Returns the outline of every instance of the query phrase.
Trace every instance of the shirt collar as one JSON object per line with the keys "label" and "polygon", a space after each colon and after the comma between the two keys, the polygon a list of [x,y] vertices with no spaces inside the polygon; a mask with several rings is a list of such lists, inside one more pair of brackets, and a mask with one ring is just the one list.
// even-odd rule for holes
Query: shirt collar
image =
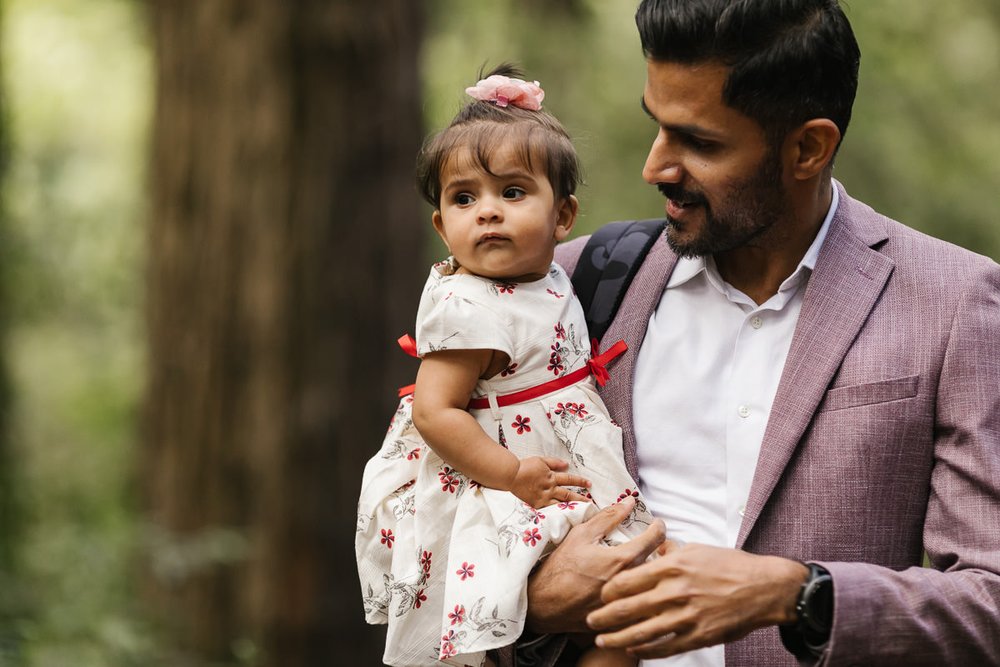
{"label": "shirt collar", "polygon": [[[822,245],[828,233],[833,218],[839,203],[839,192],[837,187],[833,186],[831,203],[825,218],[816,236],[793,273],[782,283],[780,290],[788,289],[800,283],[806,270],[811,272],[814,268]],[[717,272],[714,262],[707,262],[704,256],[691,258],[685,257],[679,258],[665,288],[668,289],[681,286],[703,272],[707,272],[710,282],[717,283],[717,287],[721,288],[722,281]]]}

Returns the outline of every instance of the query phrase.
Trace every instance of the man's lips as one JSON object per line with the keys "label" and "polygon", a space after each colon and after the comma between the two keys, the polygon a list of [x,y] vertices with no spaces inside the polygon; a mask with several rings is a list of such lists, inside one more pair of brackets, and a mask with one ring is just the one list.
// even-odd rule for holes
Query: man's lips
{"label": "man's lips", "polygon": [[694,201],[690,202],[685,202],[667,198],[666,201],[666,212],[669,217],[674,218],[679,218],[696,207],[701,206],[701,202]]}

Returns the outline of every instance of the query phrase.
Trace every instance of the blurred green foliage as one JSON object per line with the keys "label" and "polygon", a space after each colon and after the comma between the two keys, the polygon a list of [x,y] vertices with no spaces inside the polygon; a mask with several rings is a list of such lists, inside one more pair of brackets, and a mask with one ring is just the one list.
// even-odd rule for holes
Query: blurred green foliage
{"label": "blurred green foliage", "polygon": [[[148,145],[154,69],[144,6],[131,0],[4,0],[0,43],[11,160],[3,190],[6,213],[2,275],[9,295],[6,357],[14,393],[12,433],[18,498],[24,511],[16,580],[0,579],[0,666],[149,665],[156,651],[155,635],[137,613],[134,570],[143,540],[132,497],[138,409],[143,379],[142,288]],[[848,9],[862,47],[862,81],[853,121],[835,171],[851,192],[893,218],[996,258],[1000,256],[1000,226],[993,224],[991,210],[1000,185],[1000,12],[993,0],[956,0],[946,3],[854,2]],[[446,125],[481,67],[514,60],[547,89],[546,106],[561,119],[574,138],[585,167],[579,234],[611,219],[660,216],[663,199],[639,175],[655,128],[638,107],[645,72],[632,19],[635,0],[497,0],[475,3],[459,0],[428,0],[428,38],[424,49],[425,118],[429,131]]]}
{"label": "blurred green foliage", "polygon": [[18,550],[16,584],[0,593],[17,612],[3,634],[13,638],[0,664],[96,666],[142,664],[148,637],[136,619],[131,571],[137,542],[134,507],[130,499],[137,408],[141,386],[141,255],[143,251],[145,158],[150,107],[151,62],[140,5],[122,0],[5,0],[1,43],[11,161],[3,188],[6,219],[4,279],[7,283],[9,332],[5,351],[13,385],[11,438],[23,530]]}
{"label": "blurred green foliage", "polygon": [[[852,195],[906,224],[995,258],[1000,257],[1000,226],[993,224],[994,194],[1000,186],[1000,85],[1000,6],[993,0],[957,0],[947,3],[914,3],[904,0],[844,3],[862,49],[861,79],[853,120],[837,160],[836,176]],[[639,108],[645,71],[633,18],[636,0],[494,0],[488,3],[441,0],[431,3],[430,30],[423,66],[427,85],[426,118],[431,129],[445,127],[464,100],[464,87],[473,83],[481,65],[515,60],[546,89],[545,107],[559,117],[574,138],[585,169],[587,185],[580,190],[581,212],[577,233],[585,233],[609,220],[663,215],[662,197],[641,180],[640,171],[656,129]]]}

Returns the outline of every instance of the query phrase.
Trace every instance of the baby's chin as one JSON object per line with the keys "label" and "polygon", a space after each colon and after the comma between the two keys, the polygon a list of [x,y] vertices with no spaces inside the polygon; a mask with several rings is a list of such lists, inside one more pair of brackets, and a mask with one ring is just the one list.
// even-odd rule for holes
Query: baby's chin
{"label": "baby's chin", "polygon": [[540,280],[549,274],[552,259],[545,265],[510,268],[500,268],[478,265],[474,263],[464,264],[456,257],[454,274],[472,275],[498,282],[517,283],[525,283]]}

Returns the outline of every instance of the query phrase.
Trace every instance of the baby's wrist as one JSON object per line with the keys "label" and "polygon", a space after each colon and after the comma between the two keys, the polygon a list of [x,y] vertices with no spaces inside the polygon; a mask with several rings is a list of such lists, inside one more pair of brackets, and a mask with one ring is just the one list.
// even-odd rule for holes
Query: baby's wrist
{"label": "baby's wrist", "polygon": [[502,486],[498,486],[498,490],[507,491],[512,492],[516,487],[519,475],[521,471],[521,461],[517,456],[507,451],[507,461],[505,462],[506,472],[502,477]]}

